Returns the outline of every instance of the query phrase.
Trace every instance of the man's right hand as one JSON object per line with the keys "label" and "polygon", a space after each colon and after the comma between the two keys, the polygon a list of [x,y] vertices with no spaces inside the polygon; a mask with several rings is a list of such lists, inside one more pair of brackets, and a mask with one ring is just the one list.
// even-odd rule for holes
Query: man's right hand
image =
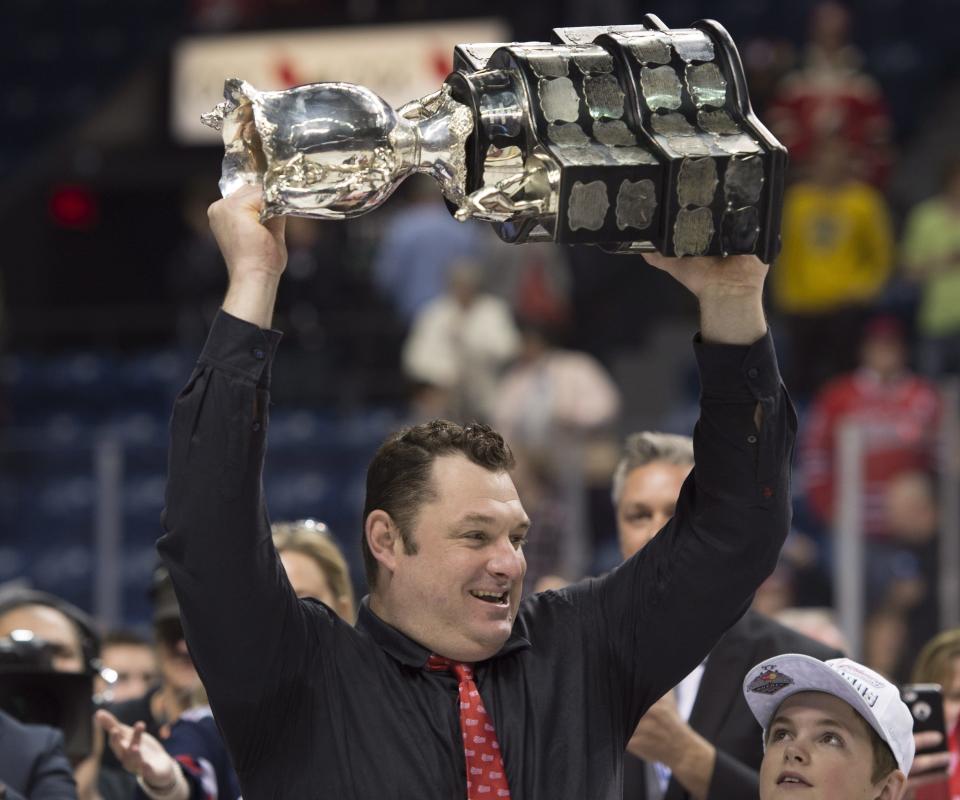
{"label": "man's right hand", "polygon": [[210,206],[208,213],[211,228],[226,263],[229,277],[229,288],[223,304],[224,311],[266,329],[271,325],[278,284],[286,264],[287,254],[284,238],[285,218],[275,217],[262,224],[258,218],[263,205],[262,190],[257,187],[245,187],[229,197],[218,201]]}

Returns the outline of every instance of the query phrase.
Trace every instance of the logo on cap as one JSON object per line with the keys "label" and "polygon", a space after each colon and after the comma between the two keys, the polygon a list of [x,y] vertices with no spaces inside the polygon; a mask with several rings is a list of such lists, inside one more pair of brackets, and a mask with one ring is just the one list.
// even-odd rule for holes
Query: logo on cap
{"label": "logo on cap", "polygon": [[774,665],[765,665],[762,669],[760,675],[751,682],[748,687],[748,691],[759,693],[772,695],[793,684],[794,680],[787,675],[778,671]]}

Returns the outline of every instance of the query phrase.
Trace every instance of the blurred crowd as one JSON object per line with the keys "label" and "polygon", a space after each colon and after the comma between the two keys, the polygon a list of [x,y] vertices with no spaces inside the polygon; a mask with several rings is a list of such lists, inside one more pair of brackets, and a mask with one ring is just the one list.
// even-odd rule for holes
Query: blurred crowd
{"label": "blurred crowd", "polygon": [[[960,375],[960,161],[954,152],[935,152],[940,189],[907,209],[891,203],[890,176],[898,161],[893,113],[852,39],[850,9],[829,0],[814,6],[806,48],[788,65],[775,49],[746,51],[747,66],[758,71],[754,98],[760,117],[791,151],[790,179],[783,208],[782,249],[768,279],[768,308],[786,384],[800,410],[800,441],[795,482],[796,523],[776,571],[757,593],[753,610],[822,644],[826,655],[850,651],[834,612],[835,534],[841,510],[841,431],[856,425],[862,463],[857,493],[864,546],[865,617],[860,661],[894,681],[941,685],[956,797],[960,695],[960,629],[944,629],[938,595],[940,535],[957,527],[942,519],[942,477],[955,453],[945,452],[943,433],[960,412],[942,388]],[[616,308],[617,292],[592,275],[610,265],[598,255],[544,245],[506,246],[484,225],[455,223],[431,181],[411,179],[384,210],[346,235],[336,224],[288,219],[289,264],[277,308],[287,357],[301,365],[303,399],[342,389],[356,403],[394,402],[399,423],[435,418],[489,422],[508,439],[518,459],[515,480],[533,524],[527,546],[527,592],[552,589],[611,568],[644,544],[668,518],[693,456],[658,455],[652,460],[673,469],[631,495],[631,475],[649,465],[624,466],[621,440],[640,416],[629,405],[634,394],[660,395],[664,379],[644,366],[657,361],[647,331],[657,320],[656,298],[644,309]],[[169,577],[159,568],[148,587],[153,615],[135,629],[108,629],[49,587],[0,586],[0,682],[4,710],[62,730],[50,782],[63,781],[63,794],[22,796],[69,797],[73,781],[79,798],[236,798],[240,792],[186,647]],[[170,261],[168,292],[176,304],[176,334],[181,347],[197,351],[223,294],[222,264],[203,218],[210,187],[190,186],[184,196],[184,237]],[[355,614],[352,534],[309,520],[274,525],[274,540],[297,595],[321,599],[348,621]],[[697,390],[678,381],[659,417],[644,419],[645,427],[687,435]],[[42,673],[53,706],[39,708],[30,672]],[[637,323],[636,342],[621,330],[598,345],[596,332]],[[691,317],[694,310],[668,298],[658,313]],[[212,18],[231,5],[204,1],[197,8]],[[340,372],[353,376],[331,390],[322,377]],[[659,756],[650,758],[638,734],[637,758],[664,766]],[[671,768],[646,775],[669,786]],[[631,359],[617,360],[625,340],[634,349]],[[921,779],[909,790],[925,800]]]}

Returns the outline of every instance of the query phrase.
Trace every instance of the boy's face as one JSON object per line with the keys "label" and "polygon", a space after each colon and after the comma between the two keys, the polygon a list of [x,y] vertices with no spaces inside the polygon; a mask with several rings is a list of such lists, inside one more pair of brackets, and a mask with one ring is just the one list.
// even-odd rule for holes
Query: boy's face
{"label": "boy's face", "polygon": [[776,713],[768,728],[766,750],[760,769],[760,800],[782,800],[786,798],[802,798],[806,800],[894,800],[900,795],[895,786],[887,788],[888,778],[883,778],[875,785],[871,780],[874,760],[870,733],[866,722],[842,699],[820,692],[801,692],[785,700]]}

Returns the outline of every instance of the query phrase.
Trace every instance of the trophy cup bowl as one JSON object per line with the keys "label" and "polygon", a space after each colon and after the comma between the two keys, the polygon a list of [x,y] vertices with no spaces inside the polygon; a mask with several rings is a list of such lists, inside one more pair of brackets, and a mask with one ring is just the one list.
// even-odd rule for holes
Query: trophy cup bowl
{"label": "trophy cup bowl", "polygon": [[649,13],[636,25],[554,29],[552,42],[460,44],[454,50],[454,70],[437,92],[394,111],[370,90],[347,83],[317,83],[279,92],[260,92],[236,78],[225,82],[225,99],[203,121],[222,130],[226,150],[220,187],[225,197],[244,184],[262,185],[265,197],[264,218],[284,213],[334,219],[357,216],[378,207],[407,175],[419,171],[434,176],[455,218],[488,220],[507,242],[545,241],[596,244],[611,252],[658,251],[672,256],[754,254],[769,263],[778,251],[786,151],[753,114],[737,49],[725,28],[711,20],[699,21],[689,28],[670,29]]}

